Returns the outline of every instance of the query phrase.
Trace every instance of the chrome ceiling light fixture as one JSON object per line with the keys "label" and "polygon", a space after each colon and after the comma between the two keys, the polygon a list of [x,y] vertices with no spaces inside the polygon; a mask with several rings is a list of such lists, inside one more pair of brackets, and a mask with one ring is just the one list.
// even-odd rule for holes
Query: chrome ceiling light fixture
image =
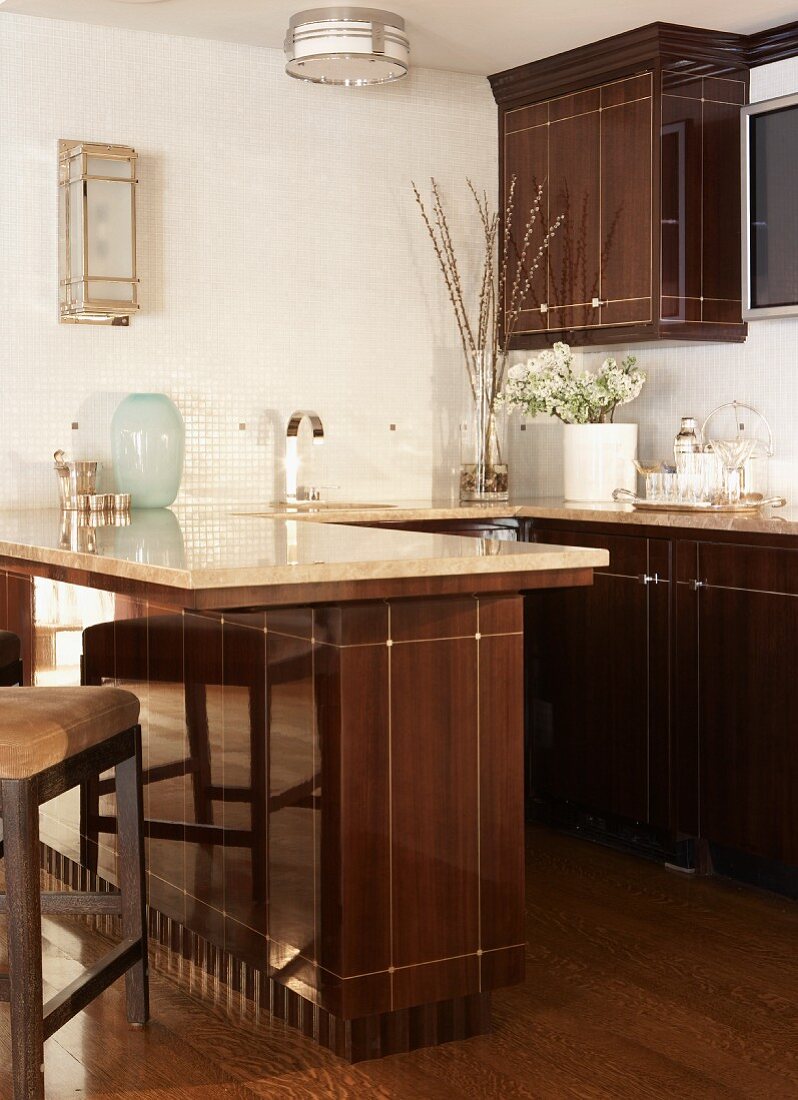
{"label": "chrome ceiling light fixture", "polygon": [[409,69],[409,42],[403,18],[391,12],[374,9],[341,6],[306,10],[293,16],[290,20],[285,43],[286,71],[291,77],[316,83],[352,87],[388,83],[404,77]]}

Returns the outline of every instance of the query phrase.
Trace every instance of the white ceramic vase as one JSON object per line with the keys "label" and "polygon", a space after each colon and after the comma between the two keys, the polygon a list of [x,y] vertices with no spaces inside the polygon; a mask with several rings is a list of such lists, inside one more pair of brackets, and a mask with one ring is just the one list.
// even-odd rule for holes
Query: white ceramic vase
{"label": "white ceramic vase", "polygon": [[625,424],[599,424],[565,425],[563,438],[564,458],[564,495],[567,500],[587,502],[611,502],[614,489],[623,488],[634,492],[636,488],[636,473],[634,462],[637,450],[638,425]]}

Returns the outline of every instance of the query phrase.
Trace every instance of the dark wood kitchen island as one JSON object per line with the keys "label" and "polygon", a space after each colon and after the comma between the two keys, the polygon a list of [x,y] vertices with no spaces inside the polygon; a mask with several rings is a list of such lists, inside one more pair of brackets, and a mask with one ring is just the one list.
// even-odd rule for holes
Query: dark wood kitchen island
{"label": "dark wood kitchen island", "polygon": [[[349,1060],[372,1058],[479,1033],[489,1026],[490,992],[520,980],[524,971],[523,591],[588,584],[609,556],[602,550],[511,543],[197,510],[134,512],[129,527],[84,527],[50,510],[0,513],[0,624],[22,635],[26,680],[32,683],[113,683],[137,692],[142,705],[151,933],[156,940]],[[115,881],[115,821],[112,782],[47,804],[42,819],[45,867],[65,880]]]}

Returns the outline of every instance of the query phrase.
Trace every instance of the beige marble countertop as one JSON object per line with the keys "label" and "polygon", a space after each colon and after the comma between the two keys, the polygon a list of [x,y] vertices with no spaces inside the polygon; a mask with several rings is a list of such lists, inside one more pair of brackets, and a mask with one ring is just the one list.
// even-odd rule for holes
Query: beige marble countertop
{"label": "beige marble countertop", "polygon": [[444,520],[491,520],[503,518],[531,518],[600,523],[607,522],[631,525],[774,534],[789,536],[798,536],[798,507],[768,508],[759,513],[747,515],[636,511],[631,505],[614,503],[596,504],[566,501],[560,498],[511,498],[509,502],[492,504],[460,504],[455,500],[430,498],[413,500],[391,500],[359,507],[349,504],[337,508],[333,501],[325,503],[316,510],[302,506],[290,512],[291,506],[271,506],[262,508],[249,504],[238,505],[235,510],[242,513],[281,516],[292,514],[299,519],[330,523],[354,523],[358,524]]}
{"label": "beige marble countertop", "polygon": [[187,590],[203,590],[260,585],[290,585],[417,577],[490,574],[601,567],[608,563],[605,551],[481,540],[453,535],[372,529],[369,524],[448,520],[486,520],[526,518],[798,536],[798,507],[789,507],[749,516],[635,512],[630,505],[574,503],[552,498],[517,498],[505,503],[461,505],[455,500],[435,498],[338,505],[333,501],[314,509],[244,503],[199,504],[168,509],[133,511],[130,526],[89,528],[53,509],[0,510],[0,557],[35,568],[36,564]]}
{"label": "beige marble countertop", "polygon": [[54,510],[0,511],[0,557],[30,567],[45,565],[59,569],[193,591],[261,586],[306,585],[421,577],[473,576],[601,567],[609,562],[607,553],[601,550],[498,542],[447,535],[373,529],[343,525],[351,513],[325,514],[326,523],[271,516],[237,514],[229,505],[222,507],[202,506],[132,511],[130,525],[90,527],[76,523],[76,516]]}

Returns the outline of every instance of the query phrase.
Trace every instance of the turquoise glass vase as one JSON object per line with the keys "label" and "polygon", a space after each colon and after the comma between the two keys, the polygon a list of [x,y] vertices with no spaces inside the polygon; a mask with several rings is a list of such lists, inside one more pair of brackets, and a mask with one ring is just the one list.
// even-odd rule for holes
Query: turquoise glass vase
{"label": "turquoise glass vase", "polygon": [[185,446],[185,428],[181,414],[174,404],[164,393],[135,393],[127,396],[117,408],[112,419],[112,452],[116,485],[119,492],[130,493],[132,508],[154,508],[170,506],[176,498],[182,477]]}

